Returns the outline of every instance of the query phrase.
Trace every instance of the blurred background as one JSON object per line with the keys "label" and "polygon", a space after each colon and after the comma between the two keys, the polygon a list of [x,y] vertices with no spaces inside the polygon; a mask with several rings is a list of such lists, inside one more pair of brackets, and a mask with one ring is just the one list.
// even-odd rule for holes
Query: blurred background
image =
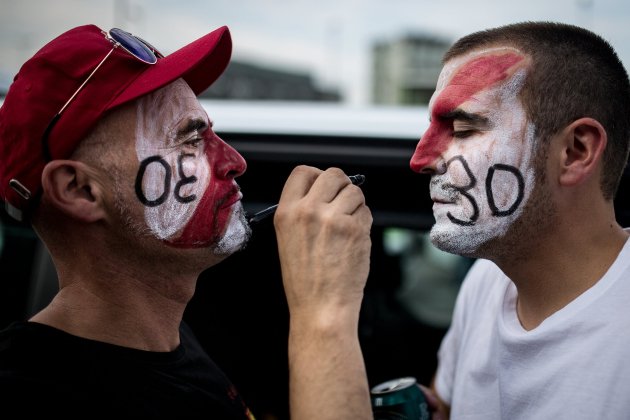
{"label": "blurred background", "polygon": [[[609,40],[626,66],[630,63],[630,2],[619,0],[443,0],[439,2],[422,0],[223,0],[168,1],[164,0],[0,0],[0,103],[20,65],[51,39],[74,26],[92,23],[104,29],[119,27],[140,36],[166,55],[223,24],[230,27],[234,45],[232,61],[220,79],[200,96],[202,103],[214,121],[216,131],[246,158],[249,170],[239,179],[248,213],[274,204],[291,169],[300,162],[322,167],[334,166],[368,177],[362,188],[374,216],[372,264],[362,307],[359,333],[370,385],[401,376],[415,376],[420,383],[429,384],[436,365],[436,350],[450,323],[453,305],[462,279],[473,260],[440,252],[426,238],[433,221],[427,179],[409,171],[410,156],[428,123],[427,103],[435,88],[443,54],[458,37],[485,28],[522,21],[545,20],[575,24],[592,30]],[[272,223],[257,225],[248,248],[203,273],[185,317],[209,353],[230,376],[259,420],[288,420],[287,352],[288,313],[282,287]],[[29,226],[19,225],[0,210],[0,328],[16,320],[26,319],[46,305],[56,290],[56,274],[46,249]],[[616,203],[620,224],[630,226],[630,175],[627,170]]]}
{"label": "blurred background", "polygon": [[[222,25],[230,26],[234,42],[233,62],[221,85],[212,95],[223,98],[297,99],[340,102],[359,106],[374,103],[424,103],[438,74],[440,53],[455,39],[472,31],[503,24],[527,20],[550,20],[576,24],[594,30],[612,43],[625,63],[630,62],[629,25],[630,3],[623,0],[474,0],[444,0],[440,1],[414,0],[318,0],[191,0],[186,2],[162,0],[0,0],[0,92],[6,88],[21,64],[47,41],[71,27],[92,22],[102,28],[121,27],[144,38],[166,54]],[[405,73],[413,72],[415,82],[405,81]],[[247,84],[233,82],[249,79]]]}

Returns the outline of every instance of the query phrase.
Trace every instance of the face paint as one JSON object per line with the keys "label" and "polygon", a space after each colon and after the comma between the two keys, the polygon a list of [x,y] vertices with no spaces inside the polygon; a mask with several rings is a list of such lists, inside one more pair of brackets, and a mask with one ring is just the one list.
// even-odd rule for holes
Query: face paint
{"label": "face paint", "polygon": [[415,172],[432,171],[430,188],[436,222],[431,232],[432,241],[443,250],[473,257],[479,246],[494,238],[504,235],[511,223],[518,218],[534,184],[534,171],[530,164],[534,127],[528,121],[518,96],[526,75],[524,56],[514,50],[502,48],[468,55],[448,63],[440,75],[438,87],[430,104],[432,122],[418,145],[411,161],[411,167]]}
{"label": "face paint", "polygon": [[427,131],[419,143],[411,161],[412,170],[419,172],[422,168],[438,158],[443,151],[447,148],[452,136],[452,121],[442,119],[442,116],[456,109],[465,102],[472,99],[473,95],[492,86],[498,82],[503,81],[507,76],[507,70],[524,58],[516,54],[505,54],[501,55],[480,56],[461,67],[450,80],[446,80],[452,71],[450,68],[443,71],[439,79],[438,87],[436,91],[437,99],[430,104],[432,121]]}
{"label": "face paint", "polygon": [[240,200],[242,196],[239,187],[232,181],[235,173],[242,174],[246,167],[245,162],[241,156],[209,129],[204,133],[205,159],[211,169],[211,175],[208,186],[200,197],[199,202],[196,206],[195,214],[183,229],[179,237],[171,242],[178,245],[184,245],[202,244],[205,238],[212,238],[212,242],[221,241],[219,247],[223,249],[237,248],[237,244],[231,243],[235,240],[240,243],[244,237],[235,234],[239,232],[249,235],[249,229]]}
{"label": "face paint", "polygon": [[[136,151],[139,162],[139,168],[135,183],[136,195],[144,206],[144,218],[149,229],[158,238],[178,247],[203,247],[217,245],[229,231],[231,240],[243,242],[249,232],[240,202],[241,194],[234,178],[245,172],[246,164],[242,157],[233,149],[221,140],[209,127],[208,117],[192,91],[184,81],[180,80],[140,99],[137,106]],[[221,249],[234,249],[236,245],[223,243]],[[241,237],[234,232],[242,232]]]}

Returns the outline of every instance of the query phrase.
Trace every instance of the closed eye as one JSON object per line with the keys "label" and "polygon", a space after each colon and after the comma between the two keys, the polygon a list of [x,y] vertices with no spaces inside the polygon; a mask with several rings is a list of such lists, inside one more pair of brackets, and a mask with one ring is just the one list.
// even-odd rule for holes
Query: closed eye
{"label": "closed eye", "polygon": [[454,138],[463,139],[473,136],[481,131],[485,131],[491,128],[490,120],[486,117],[480,114],[472,113],[459,109],[454,110],[440,116],[441,119],[452,121],[453,129],[452,134]]}
{"label": "closed eye", "polygon": [[188,139],[183,142],[184,145],[196,148],[199,147],[200,143],[204,140],[204,138],[199,136],[195,136]]}
{"label": "closed eye", "polygon": [[454,136],[452,137],[463,139],[461,138],[466,138],[471,136],[477,132],[477,130],[469,129],[465,129],[467,130],[454,130],[452,134]]}

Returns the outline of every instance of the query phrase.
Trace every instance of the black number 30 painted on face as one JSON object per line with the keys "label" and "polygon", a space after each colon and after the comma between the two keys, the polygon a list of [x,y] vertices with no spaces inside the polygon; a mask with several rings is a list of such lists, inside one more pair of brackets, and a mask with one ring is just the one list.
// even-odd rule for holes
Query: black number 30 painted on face
{"label": "black number 30 painted on face", "polygon": [[450,159],[446,164],[447,168],[455,161],[459,161],[462,165],[470,181],[466,186],[458,186],[451,184],[447,184],[447,187],[451,188],[458,192],[470,202],[474,213],[471,215],[469,220],[458,219],[449,212],[448,211],[447,216],[453,223],[464,226],[472,226],[479,217],[479,210],[478,205],[474,197],[470,194],[467,191],[475,187],[477,181],[468,164],[461,154]]}
{"label": "black number 30 painted on face", "polygon": [[[170,193],[171,175],[172,175],[170,166],[159,154],[145,158],[140,164],[135,183],[135,191],[138,198],[144,206],[153,207],[161,205],[166,201]],[[165,171],[164,180],[164,186],[162,194],[154,200],[149,200],[144,193],[142,186],[145,174],[148,166],[155,163],[161,165]],[[188,203],[196,200],[196,195],[192,194],[187,196],[182,196],[180,192],[182,187],[187,184],[191,184],[197,182],[198,178],[195,176],[185,176],[183,169],[183,160],[187,157],[193,157],[193,154],[180,154],[177,161],[178,173],[180,180],[176,183],[174,191],[174,196],[177,201],[181,203]]]}
{"label": "black number 30 painted on face", "polygon": [[[485,181],[487,201],[493,216],[500,217],[505,217],[514,213],[521,203],[524,197],[524,178],[520,171],[514,166],[499,163],[491,166],[488,170]],[[471,204],[472,210],[472,214],[467,221],[457,218],[448,211],[447,216],[452,223],[464,226],[470,226],[474,225],[479,216],[479,208],[475,197],[467,192],[476,186],[477,181],[468,164],[463,156],[459,155],[450,159],[446,164],[447,168],[455,161],[459,161],[470,180],[467,185],[459,186],[451,184],[447,184],[446,186],[460,193]],[[504,171],[513,175],[517,182],[517,195],[515,200],[507,209],[503,210],[498,208],[495,201],[492,182],[496,171]]]}

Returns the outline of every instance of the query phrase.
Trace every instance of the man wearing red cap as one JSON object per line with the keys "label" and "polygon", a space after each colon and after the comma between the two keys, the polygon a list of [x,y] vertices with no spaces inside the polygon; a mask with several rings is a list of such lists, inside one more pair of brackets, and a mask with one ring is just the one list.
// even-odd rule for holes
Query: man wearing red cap
{"label": "man wearing red cap", "polygon": [[[142,417],[241,419],[254,418],[235,388],[204,351],[181,317],[194,293],[198,274],[243,247],[251,233],[240,202],[242,196],[235,179],[247,169],[244,159],[212,131],[212,123],[195,97],[220,76],[231,58],[231,41],[228,29],[223,26],[165,58],[145,41],[116,28],[106,32],[92,25],[71,29],[46,45],[21,67],[0,110],[0,193],[8,213],[19,220],[30,222],[49,250],[58,272],[60,290],[51,303],[27,322],[15,323],[0,333],[0,392],[4,408],[15,406],[22,415],[38,413],[91,416],[136,415]],[[285,289],[291,315],[289,345],[291,415],[295,419],[370,418],[369,395],[357,333],[358,316],[369,265],[371,215],[360,190],[339,170],[299,166],[293,171],[284,188],[275,219]]]}

